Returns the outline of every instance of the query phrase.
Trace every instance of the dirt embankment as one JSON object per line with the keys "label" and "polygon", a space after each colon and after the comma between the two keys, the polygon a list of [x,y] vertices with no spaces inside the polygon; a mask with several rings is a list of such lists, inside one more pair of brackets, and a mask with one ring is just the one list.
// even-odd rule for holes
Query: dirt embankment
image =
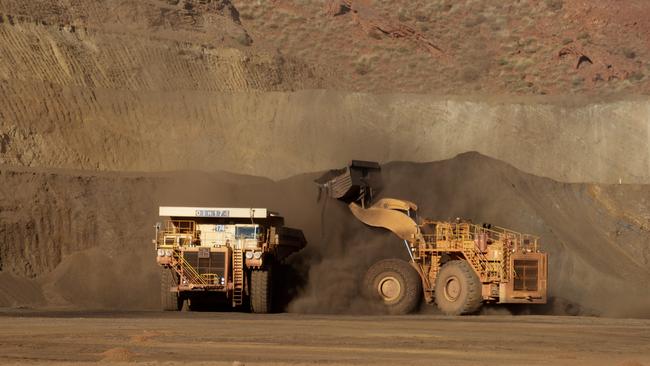
{"label": "dirt embankment", "polygon": [[[116,1],[7,0],[0,3],[0,43],[6,52],[0,53],[0,165],[110,171],[225,170],[280,179],[304,172],[342,165],[352,157],[384,161],[436,161],[467,151],[478,151],[534,174],[569,182],[650,183],[650,136],[647,97],[577,104],[546,98],[505,102],[501,97],[465,99],[439,96],[443,91],[422,90],[392,81],[438,88],[443,84],[461,93],[454,83],[467,84],[471,94],[493,93],[494,81],[516,76],[516,82],[533,83],[563,68],[571,68],[571,77],[589,78],[609,63],[616,74],[631,74],[648,66],[636,36],[646,33],[645,23],[625,22],[648,12],[648,6],[635,1],[613,14],[607,14],[608,1],[591,6],[586,26],[600,37],[594,51],[582,50],[593,60],[574,70],[578,48],[555,60],[560,34],[541,36],[519,23],[521,12],[529,12],[535,28],[552,29],[563,13],[573,32],[579,31],[581,9],[589,5],[566,1],[559,9],[524,1],[507,7],[460,2],[452,4],[406,4],[398,10],[392,2],[375,1],[371,11],[356,4],[347,14],[328,16],[319,1],[296,4],[290,1],[233,4],[229,1]],[[479,80],[458,81],[468,49],[457,50],[445,65],[427,52],[426,59],[413,58],[424,38],[446,44],[468,33],[485,37],[489,26],[524,33],[512,37],[508,61],[474,56],[466,60],[490,59],[491,71]],[[413,67],[392,67],[399,63],[387,57],[373,73],[349,75],[351,58],[364,57],[375,48],[382,55],[396,55],[415,63]],[[602,83],[625,83],[623,89],[642,90],[645,80],[613,79]],[[433,28],[421,29],[435,20],[446,24],[450,33],[441,38]],[[483,22],[466,28],[459,19],[482,15]],[[502,62],[527,65],[533,70],[508,71]],[[365,33],[368,27],[389,32],[376,39]],[[616,43],[617,51],[601,61],[609,42]],[[505,44],[496,38],[479,42],[494,47]],[[454,80],[425,80],[440,76]],[[507,51],[491,50],[493,57]],[[623,33],[631,44],[619,41]],[[377,94],[348,92],[353,89]]]}
{"label": "dirt embankment", "polygon": [[[54,1],[8,1],[0,3],[0,43],[3,47],[0,60],[0,159],[4,165],[101,170],[128,170],[126,160],[143,161],[135,146],[152,144],[162,146],[162,141],[148,141],[141,136],[157,131],[173,140],[189,131],[200,131],[215,123],[209,111],[196,109],[196,103],[210,105],[220,92],[288,90],[320,87],[311,67],[300,61],[272,52],[249,52],[229,36],[233,31],[245,33],[229,1],[195,2],[188,0],[172,6],[166,1],[113,2],[94,1],[71,4]],[[175,116],[171,125],[159,121],[159,112]],[[188,126],[196,116],[204,126]],[[147,164],[135,163],[143,170],[159,170],[143,168]],[[146,155],[155,155],[160,152],[147,151]]]}
{"label": "dirt embankment", "polygon": [[395,94],[375,95],[333,91],[249,92],[186,91],[182,92],[60,88],[52,85],[42,88],[24,84],[0,84],[0,114],[6,123],[0,124],[0,163],[13,166],[44,167],[95,170],[142,171],[162,171],[186,169],[231,171],[280,179],[311,170],[322,170],[341,165],[353,158],[383,161],[437,161],[468,151],[476,151],[512,164],[523,171],[567,182],[650,183],[650,132],[648,121],[650,102],[644,98],[576,105],[545,99],[517,102],[439,99],[424,95]]}
{"label": "dirt embankment", "polygon": [[[161,41],[172,46],[176,42],[201,46],[237,48],[256,54],[276,54],[311,66],[324,88],[379,93],[391,92],[448,95],[482,94],[487,95],[545,95],[635,93],[649,93],[650,67],[647,45],[650,28],[645,20],[650,14],[650,5],[644,0],[586,2],[575,0],[489,2],[437,0],[414,0],[406,3],[382,0],[280,0],[276,1],[200,0],[30,0],[4,0],[0,4],[1,22],[8,25],[26,22],[74,31],[88,46],[94,43],[93,37],[83,37],[87,30],[93,34],[118,33],[126,37],[118,40],[128,49],[128,56],[115,59],[116,65],[139,53],[139,45],[130,43],[133,38]],[[138,68],[129,68],[128,62],[124,71],[137,78]],[[292,90],[289,82],[274,89]],[[156,64],[144,63],[139,65],[158,69]],[[297,83],[299,89],[310,83]]]}
{"label": "dirt embankment", "polygon": [[498,1],[416,0],[405,2],[382,0],[285,0],[256,2],[233,0],[239,11],[242,22],[256,42],[253,47],[279,48],[284,54],[298,55],[311,64],[327,65],[334,70],[342,89],[377,93],[390,92],[428,93],[446,95],[489,94],[546,95],[632,93],[650,93],[650,62],[647,44],[650,26],[646,20],[650,15],[650,3],[644,0],[615,1],[547,0]]}
{"label": "dirt embankment", "polygon": [[142,0],[138,1],[102,0],[67,1],[55,0],[34,0],[30,1],[14,0],[4,0],[0,6],[0,12],[3,16],[2,20],[12,26],[21,23],[31,23],[39,25],[57,27],[74,33],[92,30],[103,32],[129,34],[144,37],[225,46],[249,46],[252,41],[246,30],[241,24],[239,13],[233,4],[228,0],[203,1],[199,0]]}
{"label": "dirt embankment", "polygon": [[[382,257],[406,255],[390,234],[365,227],[353,219],[344,205],[334,201],[316,202],[317,190],[312,181],[316,174],[303,175],[276,182],[253,177],[187,172],[140,176],[125,174],[86,175],[82,174],[3,170],[0,176],[2,180],[3,223],[0,235],[5,240],[0,252],[3,274],[1,289],[5,294],[5,305],[60,306],[87,308],[130,309],[157,308],[158,273],[150,243],[158,205],[266,206],[282,212],[289,225],[304,229],[310,246],[291,259],[294,268],[308,276],[308,282],[289,306],[289,311],[339,313],[366,311],[365,304],[359,300],[358,279],[371,263]],[[649,316],[647,300],[650,256],[648,222],[650,212],[637,200],[648,195],[649,186],[565,184],[523,173],[504,163],[476,154],[465,154],[451,160],[425,164],[393,163],[385,166],[386,188],[383,195],[408,199],[419,203],[423,215],[441,219],[465,217],[477,222],[487,221],[518,230],[540,234],[550,254],[550,292],[558,301],[542,311],[625,316]],[[7,272],[32,284],[29,297],[21,287],[7,285],[14,281]]]}

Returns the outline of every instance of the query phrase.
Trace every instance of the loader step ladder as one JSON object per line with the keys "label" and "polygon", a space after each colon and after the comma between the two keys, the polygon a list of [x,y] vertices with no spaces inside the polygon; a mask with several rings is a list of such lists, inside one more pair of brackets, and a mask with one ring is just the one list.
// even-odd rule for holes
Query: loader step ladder
{"label": "loader step ladder", "polygon": [[233,249],[233,290],[232,303],[233,307],[240,306],[243,301],[244,280],[243,261],[243,253],[241,249]]}
{"label": "loader step ladder", "polygon": [[474,247],[465,246],[463,249],[463,253],[473,267],[477,269],[488,280],[500,280],[502,276],[501,275],[501,269],[499,264],[490,262],[487,258],[478,248]]}

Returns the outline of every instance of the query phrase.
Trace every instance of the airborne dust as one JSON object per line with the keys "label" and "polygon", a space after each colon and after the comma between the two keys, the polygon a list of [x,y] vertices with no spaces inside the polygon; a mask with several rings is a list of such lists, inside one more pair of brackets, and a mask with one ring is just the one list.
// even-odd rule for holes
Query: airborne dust
{"label": "airborne dust", "polygon": [[[23,187],[18,196],[9,189],[2,190],[3,199],[12,207],[12,222],[6,222],[0,229],[6,244],[0,253],[3,275],[0,279],[0,305],[82,309],[156,309],[158,305],[158,272],[151,243],[158,205],[198,205],[266,207],[281,212],[288,226],[303,229],[309,243],[303,251],[293,255],[278,273],[282,288],[279,299],[290,312],[364,314],[382,311],[361,298],[358,285],[365,270],[377,259],[407,255],[400,241],[384,230],[369,228],[354,219],[344,203],[324,198],[318,201],[318,190],[313,181],[319,174],[306,174],[275,182],[266,179],[221,173],[178,172],[158,175],[110,174],[80,176],[74,173],[42,173],[18,171],[0,174],[3,187]],[[391,163],[383,166],[384,184],[382,196],[406,199],[418,203],[422,216],[440,219],[467,218],[477,222],[490,222],[516,230],[538,234],[550,255],[549,282],[551,304],[537,308],[508,310],[544,313],[639,317],[649,317],[650,271],[647,267],[649,229],[639,224],[633,207],[618,207],[611,202],[631,206],[650,191],[648,186],[598,186],[586,184],[566,184],[524,173],[502,162],[474,153],[467,153],[450,160],[431,163]],[[423,305],[422,311],[432,311],[431,306]],[[21,203],[34,202],[29,208]]]}

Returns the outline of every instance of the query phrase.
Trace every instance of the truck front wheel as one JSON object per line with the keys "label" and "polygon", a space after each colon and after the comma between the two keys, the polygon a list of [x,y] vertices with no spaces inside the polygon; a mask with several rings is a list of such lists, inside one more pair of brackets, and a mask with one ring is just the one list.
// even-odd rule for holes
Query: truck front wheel
{"label": "truck front wheel", "polygon": [[252,313],[270,313],[272,309],[271,295],[272,282],[270,270],[252,270],[251,275],[250,302]]}
{"label": "truck front wheel", "polygon": [[445,315],[458,315],[472,313],[478,310],[482,303],[481,284],[479,279],[475,272],[465,260],[452,260],[443,265],[436,279],[435,290],[435,300],[438,307]]}
{"label": "truck front wheel", "polygon": [[414,268],[408,263],[402,260],[396,259],[387,259],[378,262],[371,266],[365,275],[363,289],[367,298],[379,300],[384,304],[390,314],[397,315],[406,314],[412,312],[419,306],[422,294],[422,285],[420,277]]}
{"label": "truck front wheel", "polygon": [[178,286],[178,275],[172,269],[168,268],[163,268],[161,274],[161,300],[162,310],[167,311],[177,311],[181,310],[183,303],[182,298],[180,297],[178,292],[172,292],[170,291],[172,287]]}

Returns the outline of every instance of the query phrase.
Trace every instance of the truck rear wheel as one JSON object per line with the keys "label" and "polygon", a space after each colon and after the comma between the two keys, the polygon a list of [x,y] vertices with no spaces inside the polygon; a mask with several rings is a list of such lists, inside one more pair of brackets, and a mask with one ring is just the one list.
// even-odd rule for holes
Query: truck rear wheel
{"label": "truck rear wheel", "polygon": [[178,292],[171,292],[170,289],[178,285],[178,275],[171,269],[167,268],[163,268],[161,275],[161,300],[162,310],[167,311],[177,311],[181,310],[183,303],[182,298],[180,297]]}
{"label": "truck rear wheel", "polygon": [[480,308],[482,302],[481,285],[480,281],[475,272],[465,260],[452,260],[443,265],[436,279],[435,290],[435,300],[438,308],[446,315],[458,315],[472,313],[476,311]]}
{"label": "truck rear wheel", "polygon": [[268,270],[253,270],[251,273],[251,278],[250,299],[251,311],[254,313],[270,313],[272,304],[271,299],[271,291],[272,285],[271,272]]}
{"label": "truck rear wheel", "polygon": [[408,263],[402,260],[396,259],[387,259],[378,262],[371,266],[365,275],[363,283],[363,289],[367,298],[380,300],[385,305],[389,313],[395,315],[407,314],[412,312],[417,308],[420,303],[422,292],[422,283],[419,275],[413,267]]}

